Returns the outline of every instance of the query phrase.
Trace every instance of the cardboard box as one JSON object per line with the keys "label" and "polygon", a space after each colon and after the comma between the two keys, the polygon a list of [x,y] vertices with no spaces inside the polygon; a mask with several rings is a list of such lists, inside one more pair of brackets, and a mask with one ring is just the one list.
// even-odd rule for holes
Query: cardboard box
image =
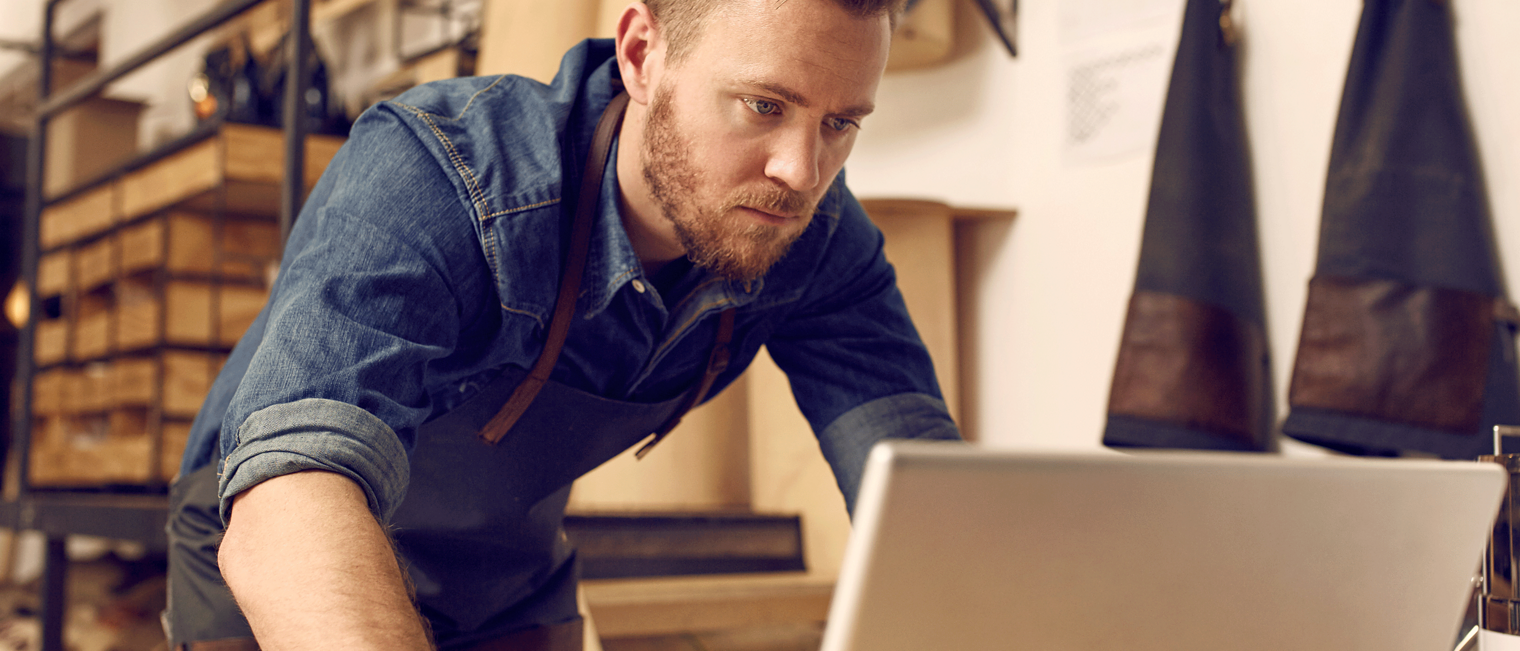
{"label": "cardboard box", "polygon": [[98,97],[84,101],[49,120],[43,193],[48,197],[55,197],[85,182],[93,180],[117,167],[137,153],[138,125],[143,103]]}

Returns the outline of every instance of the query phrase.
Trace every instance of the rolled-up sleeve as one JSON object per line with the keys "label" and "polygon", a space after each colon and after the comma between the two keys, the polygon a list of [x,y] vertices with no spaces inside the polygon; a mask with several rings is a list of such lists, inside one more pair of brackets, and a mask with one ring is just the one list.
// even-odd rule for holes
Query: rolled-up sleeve
{"label": "rolled-up sleeve", "polygon": [[821,450],[833,469],[848,509],[852,514],[866,461],[873,446],[878,442],[888,439],[910,439],[961,440],[960,432],[950,417],[943,401],[935,397],[919,393],[905,393],[877,399],[847,411],[818,435]]}
{"label": "rolled-up sleeve", "polygon": [[266,312],[267,324],[223,419],[220,431],[221,472],[219,494],[224,520],[235,495],[267,479],[307,469],[327,470],[348,476],[362,488],[376,517],[388,518],[404,498],[409,479],[409,456],[418,426],[433,412],[429,386],[432,364],[459,352],[462,329],[495,306],[494,289],[472,222],[453,182],[397,115],[371,109],[355,128],[354,133],[319,183],[295,227]]}
{"label": "rolled-up sleeve", "polygon": [[232,497],[269,478],[305,470],[325,470],[345,475],[359,485],[366,495],[370,510],[387,520],[404,497],[409,479],[409,466],[406,453],[396,436],[386,424],[368,412],[343,402],[321,399],[305,399],[262,409],[249,416],[237,433],[234,450],[223,462],[219,478],[220,512],[225,522],[229,516]]}
{"label": "rolled-up sleeve", "polygon": [[840,222],[803,299],[766,343],[773,359],[788,376],[797,404],[813,428],[851,512],[866,458],[875,442],[889,438],[960,439],[959,432],[946,410],[929,355],[908,314],[893,269],[884,257],[882,235],[847,191],[842,190]]}

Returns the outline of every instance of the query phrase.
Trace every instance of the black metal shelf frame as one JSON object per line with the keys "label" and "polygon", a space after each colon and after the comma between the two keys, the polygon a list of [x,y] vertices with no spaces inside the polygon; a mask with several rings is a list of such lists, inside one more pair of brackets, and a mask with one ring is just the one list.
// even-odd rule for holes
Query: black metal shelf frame
{"label": "black metal shelf frame", "polygon": [[[12,403],[21,406],[12,416],[11,467],[21,474],[16,499],[0,502],[0,526],[39,531],[48,539],[42,598],[42,651],[63,651],[67,536],[77,534],[141,541],[158,550],[165,547],[166,500],[161,496],[93,494],[79,495],[31,490],[29,472],[34,331],[41,308],[36,288],[41,213],[44,206],[43,175],[48,121],[102,91],[107,85],[232,19],[265,0],[227,0],[113,67],[96,72],[53,95],[51,62],[63,53],[52,37],[57,7],[68,0],[46,0],[38,49],[39,75],[39,103],[27,157],[27,189],[22,242],[22,271],[30,298],[30,316],[18,339],[18,399]],[[309,21],[311,0],[292,0],[289,47],[290,72],[287,76],[283,107],[285,144],[280,220],[282,242],[300,209],[304,191],[304,153],[307,128],[302,102],[311,72],[308,60],[313,49]]]}

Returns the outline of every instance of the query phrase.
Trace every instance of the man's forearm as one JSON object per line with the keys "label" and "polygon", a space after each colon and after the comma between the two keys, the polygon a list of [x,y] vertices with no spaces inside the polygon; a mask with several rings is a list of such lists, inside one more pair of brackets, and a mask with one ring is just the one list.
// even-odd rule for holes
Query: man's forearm
{"label": "man's forearm", "polygon": [[236,496],[218,558],[223,576],[263,649],[270,651],[300,648],[347,649],[430,649],[421,621],[408,596],[400,568],[386,534],[369,511],[363,491],[348,477],[325,471],[308,471],[272,478]]}

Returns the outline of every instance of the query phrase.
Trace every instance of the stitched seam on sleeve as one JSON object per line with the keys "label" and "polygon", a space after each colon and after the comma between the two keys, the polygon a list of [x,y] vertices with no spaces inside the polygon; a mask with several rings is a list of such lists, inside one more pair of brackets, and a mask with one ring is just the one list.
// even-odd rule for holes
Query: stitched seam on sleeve
{"label": "stitched seam on sleeve", "polygon": [[450,161],[461,175],[464,180],[472,202],[475,206],[478,215],[489,212],[485,202],[483,194],[473,172],[465,162],[451,141],[438,127],[434,121],[432,115],[417,108],[405,105],[400,105],[411,111],[419,118],[424,121],[445,148]]}
{"label": "stitched seam on sleeve", "polygon": [[507,75],[498,75],[496,79],[492,83],[473,94],[461,110],[458,115],[452,117],[444,116],[437,116],[443,119],[454,121],[462,119],[473,103],[481,94],[491,90],[507,78]]}

